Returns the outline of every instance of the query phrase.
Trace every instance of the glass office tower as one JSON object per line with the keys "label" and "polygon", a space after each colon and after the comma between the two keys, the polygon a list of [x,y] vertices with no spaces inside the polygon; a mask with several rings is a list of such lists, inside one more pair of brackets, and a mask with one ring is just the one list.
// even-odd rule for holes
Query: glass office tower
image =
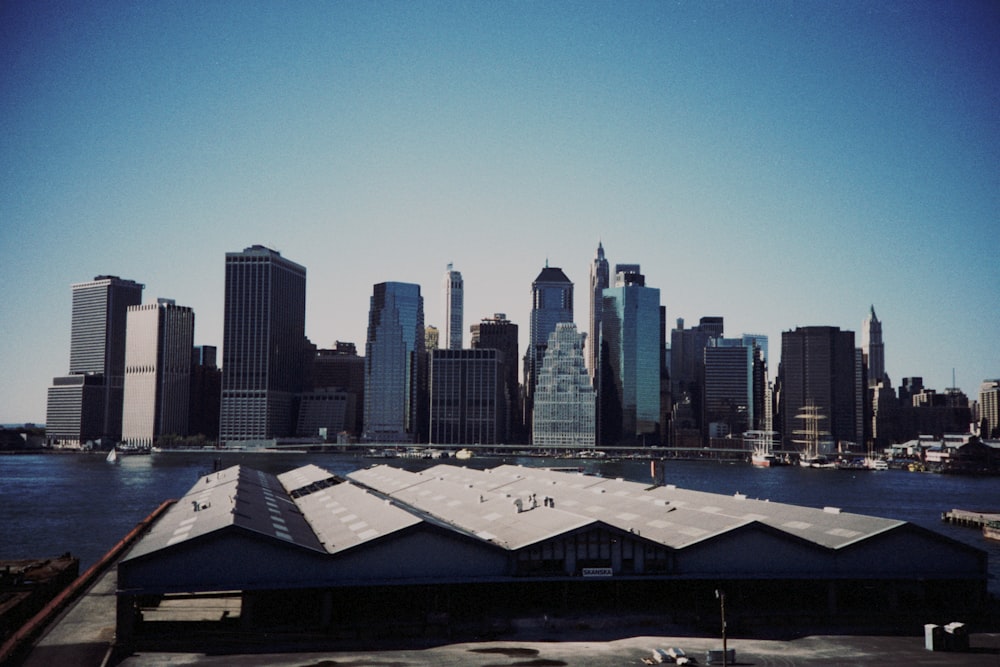
{"label": "glass office tower", "polygon": [[615,286],[604,290],[601,323],[601,351],[603,362],[601,368],[602,437],[606,435],[612,442],[602,440],[601,444],[610,445],[620,442],[635,443],[657,433],[660,416],[661,317],[659,289],[646,287],[643,275],[633,266],[616,274]]}
{"label": "glass office tower", "polygon": [[419,285],[399,282],[386,282],[375,285],[371,299],[365,358],[364,439],[368,441],[393,443],[419,441],[424,429],[426,400],[423,386],[426,366],[423,300]]}

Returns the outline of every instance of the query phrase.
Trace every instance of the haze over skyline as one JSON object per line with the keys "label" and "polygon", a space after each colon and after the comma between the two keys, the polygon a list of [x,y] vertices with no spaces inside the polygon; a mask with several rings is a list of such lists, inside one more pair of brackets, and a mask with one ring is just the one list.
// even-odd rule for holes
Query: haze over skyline
{"label": "haze over skyline", "polygon": [[1,423],[45,422],[46,388],[68,369],[72,285],[106,273],[145,283],[144,302],[164,296],[195,310],[195,344],[222,346],[224,253],[263,244],[307,268],[307,336],[320,347],[351,340],[363,354],[372,284],[398,280],[422,285],[426,323],[444,329],[441,279],[450,261],[465,279],[464,328],[500,311],[519,326],[524,355],[533,280],[548,260],[575,282],[575,323],[586,331],[588,267],[600,240],[611,263],[640,263],[648,285],[660,289],[669,325],[721,314],[728,337],[750,332],[768,334],[773,379],[783,330],[830,324],[859,334],[872,303],[884,326],[885,367],[896,387],[908,375],[940,391],[955,382],[974,400],[982,379],[1000,377],[1000,242],[1000,7],[994,2],[933,3],[468,3],[102,3],[96,6],[12,2],[0,5],[0,249]]}

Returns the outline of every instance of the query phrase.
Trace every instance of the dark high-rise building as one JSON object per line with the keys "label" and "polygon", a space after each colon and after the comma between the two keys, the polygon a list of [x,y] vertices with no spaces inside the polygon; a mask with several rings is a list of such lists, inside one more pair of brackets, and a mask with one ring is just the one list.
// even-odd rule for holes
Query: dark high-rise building
{"label": "dark high-rise building", "polygon": [[912,397],[923,392],[924,387],[922,377],[915,376],[913,377],[904,377],[898,391],[898,399],[901,406],[912,406]]}
{"label": "dark high-rise building", "polygon": [[684,329],[684,319],[678,318],[676,328],[671,331],[670,366],[671,393],[674,404],[684,403],[689,406],[697,426],[701,427],[703,412],[702,402],[703,396],[704,350],[712,339],[723,337],[723,317],[717,316],[701,317],[698,326]]}
{"label": "dark high-rise building", "polygon": [[[141,303],[143,284],[113,276],[98,276],[92,281],[72,285],[73,296],[71,330],[69,378],[56,378],[49,392],[49,407],[47,411],[47,437],[64,445],[79,446],[102,438],[106,447],[120,440],[122,431],[122,411],[124,391],[127,308]],[[71,376],[91,376],[83,382]]]}
{"label": "dark high-rise building", "polygon": [[814,408],[822,421],[822,430],[828,431],[833,440],[854,442],[857,436],[856,400],[857,373],[854,332],[828,326],[806,326],[782,333],[782,348],[779,375],[781,390],[781,417],[783,442],[790,445],[795,438],[794,432],[802,429],[803,419],[799,417],[804,408]]}
{"label": "dark high-rise building", "polygon": [[430,442],[434,444],[498,444],[506,441],[505,424],[506,424],[503,375],[500,360],[502,353],[496,349],[469,349],[465,350],[435,350],[430,354],[429,387],[430,419]]}
{"label": "dark high-rise building", "polygon": [[[342,429],[352,435],[359,435],[362,429],[364,398],[365,370],[365,359],[357,354],[356,345],[350,342],[336,341],[334,348],[317,350],[312,361],[312,387],[314,391],[340,390],[346,394],[344,401],[345,411]],[[323,401],[328,402],[334,399],[324,395]]]}
{"label": "dark high-rise building", "polygon": [[194,436],[204,436],[207,440],[214,441],[218,438],[219,428],[221,388],[221,371],[217,365],[217,348],[213,346],[196,346],[192,348],[191,375],[188,434]]}
{"label": "dark high-rise building", "polygon": [[423,300],[419,285],[399,282],[376,283],[371,297],[365,359],[364,419],[364,440],[376,442],[419,442],[425,434],[425,384],[426,362]]}
{"label": "dark high-rise building", "polygon": [[518,377],[519,342],[518,337],[518,326],[509,321],[503,313],[497,313],[491,318],[484,318],[481,322],[470,327],[472,349],[494,349],[500,352],[499,361],[504,390],[503,396],[506,413],[504,429],[507,439],[500,442],[527,443],[527,437],[521,421],[520,392]]}
{"label": "dark high-rise building", "polygon": [[754,346],[744,346],[742,339],[712,338],[704,349],[703,415],[702,422],[710,438],[737,436],[750,429],[754,422]]}
{"label": "dark high-rise building", "polygon": [[878,320],[872,304],[869,316],[863,321],[862,330],[862,339],[861,348],[866,359],[868,370],[867,374],[868,386],[874,386],[879,383],[887,381],[885,370],[884,347],[882,332],[882,323]]}
{"label": "dark high-rise building", "polygon": [[573,322],[573,284],[559,267],[549,267],[547,264],[532,283],[532,306],[530,324],[530,342],[524,358],[525,424],[531,424],[534,392],[550,335],[555,331],[557,323]]}
{"label": "dark high-rise building", "polygon": [[225,299],[220,438],[222,442],[267,441],[295,435],[295,399],[302,388],[304,371],[306,268],[283,257],[278,252],[256,244],[242,252],[226,253]]}
{"label": "dark high-rise building", "polygon": [[590,314],[588,336],[590,340],[586,343],[587,353],[587,367],[592,383],[596,383],[597,372],[600,359],[600,327],[603,308],[602,299],[604,290],[610,286],[609,265],[604,252],[603,245],[599,243],[595,257],[591,264],[590,271]]}

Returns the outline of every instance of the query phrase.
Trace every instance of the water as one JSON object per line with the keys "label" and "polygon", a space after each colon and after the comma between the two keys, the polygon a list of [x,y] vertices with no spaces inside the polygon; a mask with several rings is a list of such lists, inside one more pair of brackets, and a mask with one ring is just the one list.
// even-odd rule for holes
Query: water
{"label": "water", "polygon": [[[107,464],[103,456],[83,454],[0,456],[0,559],[47,557],[68,551],[81,558],[81,570],[91,566],[165,499],[182,497],[202,474],[211,470],[217,456],[207,453],[121,457],[118,464]],[[662,479],[679,487],[725,494],[742,493],[749,497],[812,507],[838,506],[844,511],[905,520],[988,551],[991,593],[1000,594],[1000,543],[985,541],[978,530],[943,523],[940,513],[955,508],[1000,512],[1000,477],[969,477],[895,471],[876,472],[803,469],[799,467],[760,469],[749,465],[699,461],[665,461]],[[415,470],[444,462],[486,469],[506,462],[528,466],[580,466],[589,473],[638,481],[651,481],[649,462],[480,457],[465,461],[446,460],[396,459],[391,463]],[[277,474],[311,462],[341,476],[365,466],[386,462],[351,455],[335,454],[226,454],[220,460],[225,467],[239,463]]]}

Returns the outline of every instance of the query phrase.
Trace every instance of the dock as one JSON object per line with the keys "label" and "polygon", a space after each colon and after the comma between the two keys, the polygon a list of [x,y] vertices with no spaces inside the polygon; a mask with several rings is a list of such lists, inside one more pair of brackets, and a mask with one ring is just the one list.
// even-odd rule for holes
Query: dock
{"label": "dock", "polygon": [[942,520],[953,524],[976,528],[981,528],[992,522],[1000,522],[1000,512],[993,512],[969,510],[957,509],[953,509],[942,513]]}

